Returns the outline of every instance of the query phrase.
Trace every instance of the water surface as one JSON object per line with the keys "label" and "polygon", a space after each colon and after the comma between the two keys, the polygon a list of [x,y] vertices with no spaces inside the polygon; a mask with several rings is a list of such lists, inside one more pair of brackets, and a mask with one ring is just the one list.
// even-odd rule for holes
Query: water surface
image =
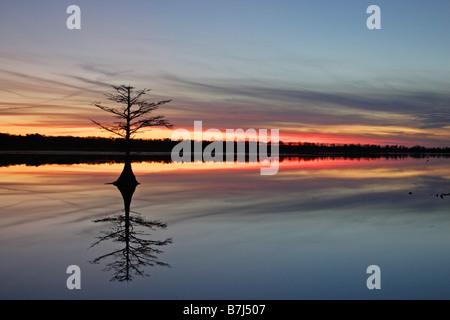
{"label": "water surface", "polygon": [[[7,299],[316,299],[450,299],[449,279],[450,213],[450,158],[417,159],[407,158],[344,159],[339,158],[292,158],[281,162],[278,174],[273,176],[261,176],[258,164],[179,164],[160,162],[132,162],[132,168],[139,183],[133,191],[118,188],[110,183],[117,180],[124,167],[123,163],[75,164],[11,165],[0,167],[0,298]],[[68,290],[66,285],[68,265],[78,265],[81,270],[81,290]],[[381,270],[381,290],[368,290],[366,268],[377,264]],[[125,234],[127,197],[131,200],[128,216],[128,234]]]}

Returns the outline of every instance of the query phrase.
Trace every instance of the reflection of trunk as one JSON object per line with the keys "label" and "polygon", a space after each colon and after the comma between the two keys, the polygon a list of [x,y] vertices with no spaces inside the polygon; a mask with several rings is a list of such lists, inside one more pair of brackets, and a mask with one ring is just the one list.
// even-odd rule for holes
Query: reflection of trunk
{"label": "reflection of trunk", "polygon": [[125,236],[126,240],[129,240],[129,227],[130,209],[132,198],[138,184],[135,176],[132,170],[131,163],[129,159],[127,159],[124,166],[123,170],[120,176],[113,184],[118,188],[122,195],[124,203],[125,219],[125,232],[126,232]]}
{"label": "reflection of trunk", "polygon": [[127,143],[127,155],[123,170],[120,176],[113,184],[118,188],[121,193],[123,198],[124,204],[125,217],[124,236],[126,260],[126,279],[129,279],[130,263],[130,209],[131,205],[132,197],[135,191],[136,187],[139,183],[137,181],[132,169],[128,154],[129,149]]}
{"label": "reflection of trunk", "polygon": [[128,208],[131,202],[131,198],[134,192],[136,187],[139,183],[140,182],[137,182],[136,178],[132,170],[131,163],[128,157],[127,158],[125,162],[123,170],[121,174],[117,180],[113,183],[121,192],[124,197],[125,205],[128,203],[125,200],[129,198],[128,204]]}
{"label": "reflection of trunk", "polygon": [[130,198],[130,202],[127,204],[125,204],[125,236],[126,264],[126,279],[129,279],[130,277],[129,273],[130,269],[130,208],[131,196]]}

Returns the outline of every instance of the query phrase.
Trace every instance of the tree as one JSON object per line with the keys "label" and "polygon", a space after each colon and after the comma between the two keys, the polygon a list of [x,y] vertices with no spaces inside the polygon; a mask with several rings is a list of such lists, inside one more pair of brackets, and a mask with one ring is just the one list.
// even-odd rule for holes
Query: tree
{"label": "tree", "polygon": [[150,114],[162,105],[170,102],[172,100],[164,100],[156,102],[150,102],[143,99],[143,96],[151,90],[149,89],[136,90],[133,86],[126,85],[112,86],[116,92],[106,94],[107,99],[122,105],[118,107],[111,107],[105,106],[100,102],[94,102],[92,105],[104,111],[114,114],[119,120],[112,125],[103,125],[98,122],[91,119],[91,121],[103,129],[125,139],[126,155],[129,156],[130,148],[130,141],[137,132],[146,127],[159,126],[164,126],[172,129],[172,125],[161,115],[154,116]]}

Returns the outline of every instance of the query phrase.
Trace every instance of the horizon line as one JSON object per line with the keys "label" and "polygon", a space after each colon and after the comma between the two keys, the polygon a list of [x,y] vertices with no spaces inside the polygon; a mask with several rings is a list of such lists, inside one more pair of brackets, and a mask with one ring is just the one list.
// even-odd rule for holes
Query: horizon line
{"label": "horizon line", "polygon": [[[288,146],[300,146],[300,144],[311,144],[317,146],[335,147],[354,146],[359,146],[364,147],[368,146],[387,147],[400,147],[409,149],[414,148],[437,149],[449,149],[450,146],[440,147],[427,147],[419,144],[409,147],[404,145],[394,144],[374,144],[364,143],[366,144],[358,143],[333,143],[307,141],[285,142],[281,140],[277,144]],[[36,136],[40,136],[48,138],[67,138],[90,139],[120,140],[126,139],[122,137],[114,137],[90,136],[82,137],[84,136],[62,135],[47,135],[39,133],[13,134],[8,133],[0,132],[0,135],[14,136],[19,137]],[[131,138],[131,140],[140,141],[165,141],[178,142],[187,140],[193,142],[206,142],[211,143],[216,141],[227,142],[253,142],[262,143],[258,140],[253,140],[248,139],[240,140],[235,139],[234,141],[220,140],[205,140],[185,139],[173,140],[170,138]],[[264,143],[270,144],[272,141],[265,141]]]}

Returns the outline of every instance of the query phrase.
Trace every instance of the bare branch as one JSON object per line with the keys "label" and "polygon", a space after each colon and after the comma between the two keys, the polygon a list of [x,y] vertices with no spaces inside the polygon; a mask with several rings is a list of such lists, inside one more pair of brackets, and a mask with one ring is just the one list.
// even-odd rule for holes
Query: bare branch
{"label": "bare branch", "polygon": [[122,112],[114,108],[112,108],[105,106],[101,105],[101,103],[95,102],[97,103],[93,103],[92,105],[100,109],[114,114],[122,118],[123,116]]}
{"label": "bare branch", "polygon": [[124,133],[122,133],[123,130],[124,129],[116,126],[112,126],[108,127],[101,124],[91,119],[90,119],[91,121],[102,129],[119,136],[121,137],[125,137]]}
{"label": "bare branch", "polygon": [[146,94],[146,93],[151,91],[151,89],[145,89],[137,91],[136,96],[134,98],[130,98],[130,105],[134,105],[135,103],[139,102],[139,100],[141,96]]}

